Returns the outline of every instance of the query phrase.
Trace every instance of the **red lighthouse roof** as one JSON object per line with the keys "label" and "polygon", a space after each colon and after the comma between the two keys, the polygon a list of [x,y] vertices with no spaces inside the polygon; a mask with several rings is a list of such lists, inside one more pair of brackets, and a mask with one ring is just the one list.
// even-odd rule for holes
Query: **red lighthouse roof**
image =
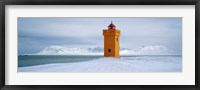
{"label": "red lighthouse roof", "polygon": [[111,23],[108,27],[108,29],[115,29],[116,26],[114,25],[112,21],[111,22]]}

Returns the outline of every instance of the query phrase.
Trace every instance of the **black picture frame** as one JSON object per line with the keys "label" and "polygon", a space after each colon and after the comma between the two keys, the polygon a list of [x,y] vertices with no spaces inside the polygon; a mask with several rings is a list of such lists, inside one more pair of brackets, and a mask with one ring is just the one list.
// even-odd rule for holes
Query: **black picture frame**
{"label": "black picture frame", "polygon": [[[87,89],[94,90],[92,89],[99,90],[103,90],[101,89],[110,90],[110,89],[117,90],[145,90],[162,90],[192,90],[197,89],[199,90],[200,82],[199,74],[200,72],[200,65],[199,58],[200,56],[198,55],[200,48],[199,50],[200,26],[200,0],[39,0],[1,0],[0,3],[0,22],[1,20],[0,29],[1,27],[0,36],[1,36],[0,43],[0,48],[1,52],[0,57],[1,58],[0,63],[0,88],[3,90],[35,90],[33,89],[42,90],[62,90],[66,89],[71,90],[80,90],[82,89],[87,90]],[[5,6],[8,5],[195,5],[195,56],[195,85],[5,85],[5,47],[6,49],[5,40]]]}

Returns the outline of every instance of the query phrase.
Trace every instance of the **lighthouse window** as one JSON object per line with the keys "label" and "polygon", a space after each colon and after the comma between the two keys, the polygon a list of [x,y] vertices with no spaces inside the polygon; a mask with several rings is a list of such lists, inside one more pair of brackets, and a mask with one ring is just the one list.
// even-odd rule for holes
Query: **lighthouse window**
{"label": "lighthouse window", "polygon": [[108,52],[111,52],[111,49],[108,49]]}

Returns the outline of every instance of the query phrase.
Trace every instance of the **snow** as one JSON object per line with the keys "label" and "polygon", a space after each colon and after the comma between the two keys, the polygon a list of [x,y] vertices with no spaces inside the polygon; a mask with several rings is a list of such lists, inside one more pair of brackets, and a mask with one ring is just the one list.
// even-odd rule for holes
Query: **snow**
{"label": "snow", "polygon": [[[151,45],[153,46],[144,46],[133,49],[125,48],[121,48],[120,51],[120,55],[126,55],[130,57],[121,57],[120,59],[114,58],[104,58],[96,59],[89,61],[80,62],[68,63],[55,63],[42,65],[23,67],[19,67],[18,70],[20,72],[182,72],[182,56],[177,56],[179,57],[173,56],[173,55],[182,55],[181,52],[176,50],[170,49],[164,46],[155,46]],[[53,45],[45,48],[39,52],[33,55],[103,55],[104,50],[103,47],[95,47],[97,46],[91,47],[83,47],[75,46],[77,47],[57,46]],[[141,57],[134,57],[131,55],[141,55],[139,56]],[[142,55],[151,55],[151,57],[145,56],[141,56]],[[160,56],[162,55],[172,55],[172,56]],[[156,56],[157,57],[152,57],[152,55]]]}
{"label": "snow", "polygon": [[43,50],[35,54],[38,55],[103,55],[103,48],[97,47],[70,47],[70,48],[62,46],[50,46],[43,49]]}
{"label": "snow", "polygon": [[102,58],[89,61],[80,62],[70,63],[57,63],[42,65],[31,66],[25,67],[19,67],[18,70],[20,72],[182,72],[182,57],[123,57],[119,59],[110,57],[108,58]]}
{"label": "snow", "polygon": [[143,47],[139,47],[135,49],[130,49],[128,50],[124,49],[126,50],[121,50],[120,53],[122,55],[181,55],[181,52],[179,52],[175,50],[170,49],[164,46],[141,46]]}
{"label": "snow", "polygon": [[[70,47],[62,46],[58,46],[52,45],[54,46],[50,46],[45,48],[39,52],[34,55],[103,55],[104,50],[103,47]],[[123,48],[120,49],[120,55],[181,55],[181,52],[176,50],[170,49],[164,46],[158,45],[154,46],[144,46],[133,49]]]}

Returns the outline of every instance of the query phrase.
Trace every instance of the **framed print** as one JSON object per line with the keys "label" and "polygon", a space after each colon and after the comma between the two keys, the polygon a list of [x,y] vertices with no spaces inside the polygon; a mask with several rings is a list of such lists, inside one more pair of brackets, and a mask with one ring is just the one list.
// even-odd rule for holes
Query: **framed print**
{"label": "framed print", "polygon": [[145,0],[139,1],[118,1],[120,0],[112,1],[98,1],[61,0],[57,1],[53,0],[47,1],[43,0],[39,1],[24,1],[18,0],[14,1],[2,1],[1,4],[1,28],[2,26],[1,35],[1,89],[30,89],[34,88],[43,89],[125,89],[159,89],[161,88],[165,90],[172,89],[184,90],[199,89],[199,62],[198,58],[199,16],[200,3],[199,0],[174,0],[164,1],[157,0],[149,1]]}

